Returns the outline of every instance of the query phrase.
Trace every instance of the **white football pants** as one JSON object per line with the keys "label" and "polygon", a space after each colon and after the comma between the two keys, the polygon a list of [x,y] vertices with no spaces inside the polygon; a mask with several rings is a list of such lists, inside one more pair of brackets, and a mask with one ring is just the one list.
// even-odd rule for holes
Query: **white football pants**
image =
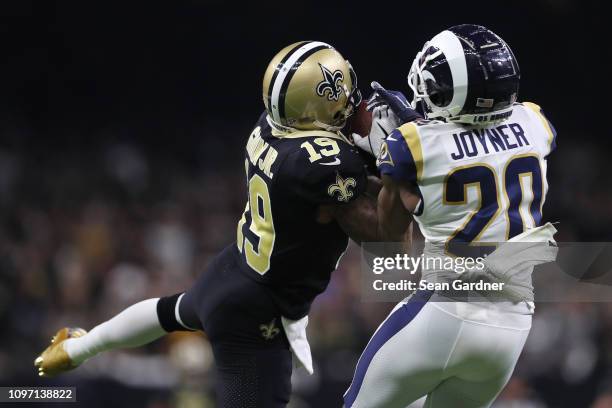
{"label": "white football pants", "polygon": [[466,408],[489,407],[509,380],[531,328],[531,316],[527,306],[524,313],[509,312],[490,303],[489,307],[463,302],[442,302],[429,292],[419,292],[404,301],[399,303],[379,327],[364,350],[358,362],[352,383],[344,396],[345,408],[403,408],[426,395],[425,408]]}

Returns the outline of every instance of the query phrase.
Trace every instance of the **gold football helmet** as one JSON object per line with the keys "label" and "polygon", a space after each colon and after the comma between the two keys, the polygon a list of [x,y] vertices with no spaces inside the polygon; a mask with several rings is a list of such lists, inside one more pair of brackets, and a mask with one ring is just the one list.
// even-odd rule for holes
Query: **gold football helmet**
{"label": "gold football helmet", "polygon": [[328,44],[314,41],[304,41],[287,46],[274,56],[265,73],[263,81],[263,99],[271,124],[279,130],[287,131],[320,129],[336,131],[342,128],[354,109],[361,101],[361,95],[357,87],[357,78],[349,62],[343,58],[341,54]]}

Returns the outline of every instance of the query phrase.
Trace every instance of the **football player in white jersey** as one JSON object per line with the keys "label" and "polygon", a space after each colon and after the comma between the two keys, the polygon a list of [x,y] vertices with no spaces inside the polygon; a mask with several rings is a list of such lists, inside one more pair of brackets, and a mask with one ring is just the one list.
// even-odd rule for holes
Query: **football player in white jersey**
{"label": "football player in white jersey", "polygon": [[[500,37],[484,27],[475,25],[458,25],[439,33],[416,56],[408,77],[409,86],[414,91],[413,108],[421,104],[426,118],[403,124],[383,140],[368,140],[367,146],[378,156],[378,165],[383,181],[378,210],[383,233],[393,236],[410,228],[412,220],[416,221],[427,243],[442,243],[444,248],[485,242],[498,243],[521,237],[525,231],[532,231],[542,224],[542,210],[548,187],[546,176],[546,158],[555,148],[555,131],[538,106],[529,102],[517,103],[520,73],[516,59],[509,47]],[[531,301],[476,303],[451,301],[432,291],[417,291],[411,297],[397,305],[371,338],[357,365],[352,383],[344,397],[346,408],[405,407],[426,395],[425,407],[489,407],[510,378],[529,332],[534,308]],[[374,138],[380,117],[375,120],[369,139]],[[543,232],[552,240],[551,227]],[[365,146],[363,139],[356,137],[358,146]]]}

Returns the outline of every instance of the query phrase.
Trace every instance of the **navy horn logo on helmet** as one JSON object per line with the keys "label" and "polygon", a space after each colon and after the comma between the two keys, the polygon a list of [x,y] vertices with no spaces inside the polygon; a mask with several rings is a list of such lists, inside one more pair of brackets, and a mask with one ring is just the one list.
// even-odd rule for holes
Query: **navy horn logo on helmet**
{"label": "navy horn logo on helmet", "polygon": [[440,33],[426,43],[413,62],[408,78],[408,83],[414,94],[413,107],[420,103],[424,104],[426,116],[430,118],[470,124],[486,124],[498,122],[510,116],[518,94],[520,75],[518,63],[509,46],[497,35],[483,26],[466,24],[452,27]]}

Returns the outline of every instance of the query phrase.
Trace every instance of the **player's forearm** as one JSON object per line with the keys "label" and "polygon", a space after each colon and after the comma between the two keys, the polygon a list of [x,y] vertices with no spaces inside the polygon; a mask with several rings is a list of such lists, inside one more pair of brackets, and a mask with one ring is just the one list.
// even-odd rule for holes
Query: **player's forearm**
{"label": "player's forearm", "polygon": [[406,211],[401,202],[397,189],[383,187],[378,197],[378,204],[377,208],[379,221],[379,228],[381,241],[392,242],[411,242],[411,230],[412,216]]}
{"label": "player's forearm", "polygon": [[387,219],[379,213],[380,220],[379,229],[380,241],[389,242],[402,242],[406,241],[408,245],[411,241],[411,220],[409,221],[395,219]]}
{"label": "player's forearm", "polygon": [[348,204],[338,207],[336,213],[335,217],[341,227],[352,240],[359,244],[363,242],[378,242],[380,238],[376,198],[371,197],[367,194],[362,194],[360,197]]}
{"label": "player's forearm", "polygon": [[341,222],[342,227],[352,240],[360,244],[363,242],[377,242],[381,240],[381,236],[377,206],[377,198],[382,186],[381,180],[377,177],[373,176],[368,176],[367,188],[365,192],[353,205],[355,207],[346,211],[348,215],[344,217]]}
{"label": "player's forearm", "polygon": [[382,187],[382,182],[380,178],[375,176],[369,175],[367,178],[367,185],[366,194],[370,196],[375,198],[379,196],[378,195]]}

